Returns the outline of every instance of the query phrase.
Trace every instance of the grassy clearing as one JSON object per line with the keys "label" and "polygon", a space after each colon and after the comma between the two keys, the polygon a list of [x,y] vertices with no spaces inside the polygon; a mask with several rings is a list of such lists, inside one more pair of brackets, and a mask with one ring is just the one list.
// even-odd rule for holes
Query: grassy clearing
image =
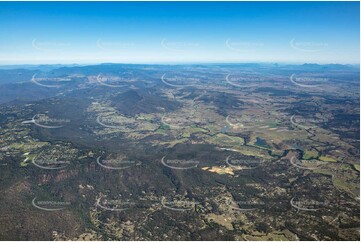
{"label": "grassy clearing", "polygon": [[326,162],[337,162],[337,160],[331,157],[327,156],[321,156],[320,155],[319,160]]}
{"label": "grassy clearing", "polygon": [[303,158],[302,159],[308,160],[317,158],[318,156],[318,152],[315,150],[306,150],[303,155]]}

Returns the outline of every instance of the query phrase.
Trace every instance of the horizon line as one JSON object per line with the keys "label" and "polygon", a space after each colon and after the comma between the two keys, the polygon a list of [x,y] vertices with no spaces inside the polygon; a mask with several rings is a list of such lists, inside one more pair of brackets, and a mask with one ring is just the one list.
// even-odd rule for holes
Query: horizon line
{"label": "horizon line", "polygon": [[152,63],[142,62],[128,62],[130,63],[124,62],[88,62],[80,63],[82,62],[66,63],[28,63],[6,64],[0,64],[0,66],[22,66],[26,65],[30,66],[51,65],[64,65],[62,66],[71,65],[77,65],[81,66],[90,65],[117,64],[122,65],[215,65],[220,64],[224,65],[231,64],[235,65],[240,64],[268,64],[291,65],[303,65],[307,64],[314,65],[350,65],[354,66],[356,65],[360,66],[360,62],[358,63],[348,63],[330,62],[326,63],[316,62],[290,62],[264,61],[251,61],[247,62],[156,62]]}

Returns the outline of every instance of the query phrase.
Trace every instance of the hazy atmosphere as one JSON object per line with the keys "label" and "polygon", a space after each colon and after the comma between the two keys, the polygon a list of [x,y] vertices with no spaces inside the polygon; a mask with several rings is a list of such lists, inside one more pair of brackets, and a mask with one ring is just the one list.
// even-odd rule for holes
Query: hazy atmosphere
{"label": "hazy atmosphere", "polygon": [[0,241],[360,241],[360,25],[359,2],[326,2],[0,2]]}
{"label": "hazy atmosphere", "polygon": [[106,62],[129,63],[162,63],[233,62],[258,62],[327,63],[359,64],[359,2],[187,2],[39,2],[35,3],[17,2],[0,2],[0,64],[18,64],[99,63]]}

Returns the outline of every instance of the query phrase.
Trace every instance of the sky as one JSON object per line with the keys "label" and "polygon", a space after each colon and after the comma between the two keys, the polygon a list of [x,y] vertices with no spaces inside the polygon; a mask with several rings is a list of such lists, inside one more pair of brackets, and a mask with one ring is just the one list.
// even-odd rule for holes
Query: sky
{"label": "sky", "polygon": [[360,9],[359,2],[0,2],[0,65],[17,64],[68,64],[72,63],[83,64],[111,62],[118,63],[170,64],[175,63],[236,63],[255,62],[300,63],[327,63],[356,64],[360,63]]}

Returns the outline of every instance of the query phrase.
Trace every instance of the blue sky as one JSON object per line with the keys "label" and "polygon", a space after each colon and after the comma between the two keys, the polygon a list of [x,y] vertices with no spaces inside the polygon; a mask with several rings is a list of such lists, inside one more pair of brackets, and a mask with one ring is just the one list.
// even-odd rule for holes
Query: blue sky
{"label": "blue sky", "polygon": [[100,63],[105,62],[132,63],[204,63],[267,62],[292,63],[359,63],[360,55],[359,2],[31,2],[0,2],[0,64]]}

